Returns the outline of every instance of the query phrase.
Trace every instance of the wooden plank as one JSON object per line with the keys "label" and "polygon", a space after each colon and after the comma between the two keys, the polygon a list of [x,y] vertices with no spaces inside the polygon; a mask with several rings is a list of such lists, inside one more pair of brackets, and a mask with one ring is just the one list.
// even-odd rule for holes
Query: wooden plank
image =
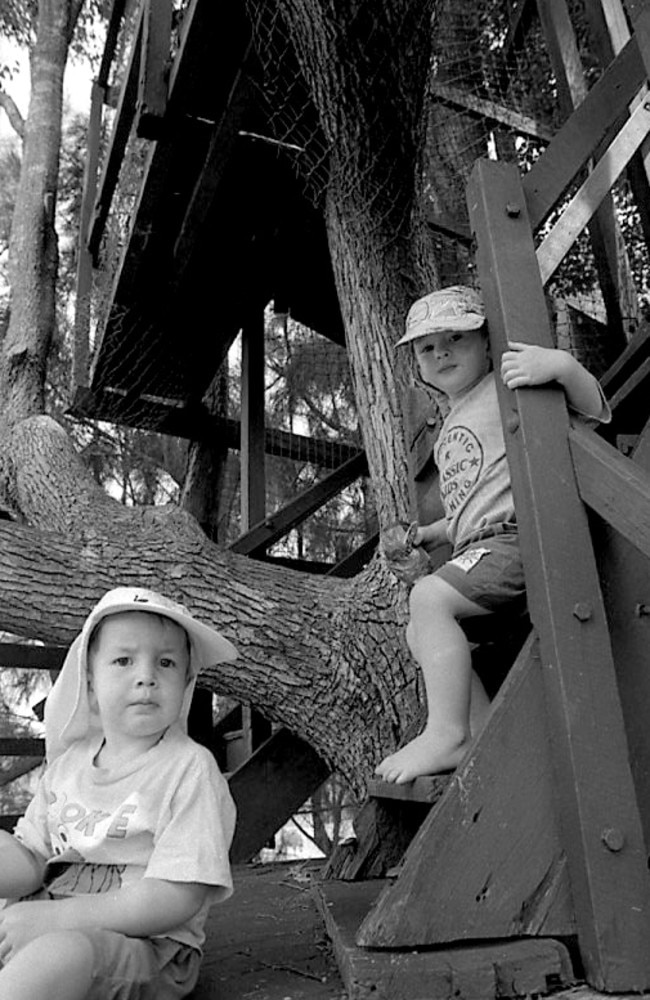
{"label": "wooden plank", "polygon": [[160,137],[167,108],[167,99],[168,93],[167,82],[171,59],[172,0],[144,0],[144,14],[142,30],[141,52],[136,103],[136,134],[141,138],[156,139]]}
{"label": "wooden plank", "polygon": [[[72,407],[66,413],[79,418],[98,419],[185,438],[195,441],[213,441],[217,438],[226,441],[228,448],[239,450],[241,435],[240,421],[211,415],[204,406],[187,406],[146,394],[126,405],[126,393],[113,390],[95,390],[80,386],[76,391]],[[333,469],[352,458],[365,453],[356,446],[345,442],[314,438],[265,427],[265,453]]]}
{"label": "wooden plank", "polygon": [[480,98],[469,92],[464,91],[459,88],[434,80],[431,86],[431,92],[434,99],[442,102],[454,108],[466,111],[485,121],[504,125],[509,129],[521,135],[539,140],[545,144],[551,141],[553,134],[549,128],[530,117],[498,103]]}
{"label": "wooden plank", "polygon": [[450,779],[445,793],[428,815],[406,853],[396,882],[387,888],[358,931],[357,944],[367,947],[391,949],[526,935],[563,935],[575,932],[566,867],[556,817],[554,777],[543,710],[543,686],[536,648],[531,638],[525,646],[494,701],[492,712],[471,753]]}
{"label": "wooden plank", "polygon": [[638,427],[643,421],[643,417],[647,416],[648,385],[650,384],[650,359],[645,359],[616,392],[611,399],[611,405],[616,420],[615,426],[620,429],[622,420],[629,427],[631,421]]}
{"label": "wooden plank", "polygon": [[306,490],[295,500],[272,514],[234,542],[230,547],[233,552],[253,556],[262,551],[287,534],[291,529],[305,520],[348,485],[360,476],[366,474],[367,466],[365,453],[349,460],[312,487]]}
{"label": "wooden plank", "polygon": [[563,944],[552,940],[522,941],[422,952],[370,951],[355,945],[355,933],[365,913],[383,887],[380,879],[362,883],[320,881],[312,889],[313,898],[323,917],[349,1000],[446,1000],[461,997],[467,1000],[484,1000],[547,993],[550,984],[568,987],[575,979],[568,951]]}
{"label": "wooden plank", "polygon": [[466,220],[447,215],[443,215],[437,211],[431,203],[427,203],[425,210],[427,221],[429,226],[441,234],[466,246],[471,245],[471,235]]}
{"label": "wooden plank", "polygon": [[[185,213],[184,218],[174,245],[173,260],[171,268],[175,287],[179,287],[194,250],[197,236],[205,222],[208,210],[212,204],[237,140],[243,119],[251,99],[251,84],[248,72],[241,69],[237,74],[221,120],[213,132],[203,166]],[[244,58],[244,67],[248,57],[248,50]]]}
{"label": "wooden plank", "polygon": [[540,226],[576,176],[594,154],[617,120],[627,112],[627,107],[645,81],[645,70],[636,39],[632,38],[557,133],[544,153],[525,176],[523,182],[530,219],[535,230]]}
{"label": "wooden plank", "polygon": [[140,12],[134,36],[134,40],[120,95],[108,148],[106,152],[89,229],[87,247],[96,265],[100,247],[109,211],[117,184],[126,147],[135,115],[135,102],[137,93],[140,58],[140,46],[144,13],[144,6]]}
{"label": "wooden plank", "polygon": [[24,669],[36,669],[58,671],[62,666],[69,647],[31,645],[6,642],[8,643],[0,643],[0,667],[6,667]]}
{"label": "wooden plank", "polygon": [[[579,492],[583,501],[646,557],[650,559],[650,474],[624,456],[616,449],[587,428],[577,425],[569,430],[569,442]],[[648,410],[648,403],[646,397],[646,415]]]}
{"label": "wooden plank", "polygon": [[[614,991],[643,990],[650,986],[650,899],[646,854],[630,768],[606,619],[585,510],[577,491],[568,441],[568,418],[562,392],[550,386],[511,392],[497,379],[524,560],[530,616],[540,640],[550,740],[553,749],[563,844],[568,859],[580,950],[588,982],[596,988]],[[518,169],[507,164],[478,161],[468,186],[468,207],[477,242],[477,266],[484,298],[494,356],[497,360],[509,339],[552,346],[553,341]],[[622,850],[608,849],[601,838],[614,826],[624,842]]]}
{"label": "wooden plank", "polygon": [[606,196],[650,131],[650,107],[642,102],[635,110],[567,206],[559,219],[537,249],[537,256],[542,281],[545,285],[551,278],[575,242],[580,233],[592,219]]}
{"label": "wooden plank", "polygon": [[242,535],[249,532],[251,527],[264,519],[266,511],[265,460],[264,434],[265,422],[265,323],[263,310],[258,310],[248,316],[242,329],[241,376],[240,504],[241,508],[240,526]]}
{"label": "wooden plank", "polygon": [[[610,628],[620,694],[626,726],[626,734],[646,845],[650,845],[650,729],[647,722],[650,709],[650,671],[648,667],[648,631],[650,627],[650,562],[638,549],[607,525],[599,525],[597,529],[598,548],[597,555]],[[633,462],[640,471],[650,474],[650,426],[646,426],[633,456]]]}
{"label": "wooden plank", "polygon": [[285,729],[279,729],[254,752],[229,778],[229,786],[237,807],[238,819],[230,855],[232,864],[248,861],[300,807],[305,801],[329,776],[330,769],[309,744]]}
{"label": "wooden plank", "polygon": [[637,333],[611,366],[600,379],[601,385],[613,408],[617,405],[614,401],[615,395],[629,378],[650,355],[650,327],[646,323]]}
{"label": "wooden plank", "polygon": [[378,779],[369,779],[367,786],[367,793],[370,798],[391,799],[403,802],[419,802],[433,804],[441,797],[449,782],[449,776],[423,776],[416,779],[404,785],[398,785]]}
{"label": "wooden plank", "polygon": [[33,757],[39,757],[43,758],[45,755],[45,741],[39,738],[21,737],[9,738],[11,737],[2,737],[0,740],[0,756]]}
{"label": "wooden plank", "polygon": [[346,557],[337,563],[327,571],[329,575],[336,576],[342,578],[350,578],[354,576],[364,568],[373,556],[377,548],[379,541],[379,532],[375,531],[365,541]]}

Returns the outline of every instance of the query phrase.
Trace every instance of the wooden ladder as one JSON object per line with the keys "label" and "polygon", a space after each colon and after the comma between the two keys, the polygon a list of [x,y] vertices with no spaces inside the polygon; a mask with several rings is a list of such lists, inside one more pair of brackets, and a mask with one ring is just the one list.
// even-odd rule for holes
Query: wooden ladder
{"label": "wooden ladder", "polygon": [[[615,413],[608,440],[585,427],[570,427],[562,391],[551,386],[513,392],[499,384],[499,397],[517,510],[533,630],[496,697],[488,723],[465,762],[439,787],[438,797],[403,856],[394,879],[357,888],[371,911],[352,903],[353,889],[323,885],[321,902],[351,997],[365,996],[371,980],[376,1000],[412,997],[507,996],[544,991],[576,976],[605,992],[650,991],[650,729],[646,718],[650,703],[650,424],[649,420],[650,338],[641,328],[602,381]],[[650,133],[650,106],[642,99],[650,65],[650,9],[637,18],[634,34],[525,177],[511,163],[477,161],[466,190],[469,216],[495,359],[511,340],[554,346],[543,287]],[[599,149],[601,158],[537,248],[533,236]],[[523,979],[521,947],[537,946]],[[433,795],[422,778],[404,796]],[[542,953],[550,938],[569,945],[569,950]],[[625,456],[610,442],[625,442]],[[353,911],[358,928],[349,930]]]}

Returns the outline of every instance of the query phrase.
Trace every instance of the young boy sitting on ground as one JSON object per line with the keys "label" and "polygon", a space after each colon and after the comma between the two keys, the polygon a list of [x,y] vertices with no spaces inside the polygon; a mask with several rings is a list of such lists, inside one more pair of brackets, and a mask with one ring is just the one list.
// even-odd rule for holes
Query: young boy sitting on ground
{"label": "young boy sitting on ground", "polygon": [[45,707],[47,767],[34,797],[12,835],[0,830],[0,894],[8,900],[0,915],[0,996],[5,1000],[162,1000],[188,996],[197,982],[207,909],[233,891],[227,851],[234,831],[235,809],[226,782],[210,753],[186,736],[186,722],[199,668],[237,657],[235,647],[218,632],[194,619],[183,606],[145,589],[122,587],[108,592],[92,611],[69,652]]}
{"label": "young boy sitting on ground", "polygon": [[[405,333],[396,346],[412,343],[421,380],[443,393],[450,405],[434,449],[445,517],[433,523],[416,527],[410,543],[430,549],[449,541],[453,545],[452,558],[436,571],[420,577],[411,589],[407,643],[423,674],[427,703],[427,719],[423,733],[380,763],[375,772],[388,782],[406,783],[419,776],[449,771],[458,765],[488,712],[488,698],[471,666],[471,648],[458,620],[495,612],[524,598],[525,588],[512,492],[483,305],[478,292],[466,286],[454,286],[433,292],[415,302],[408,314]],[[564,351],[516,342],[502,355],[501,378],[509,389],[555,382],[563,387],[570,409],[583,416],[603,421],[610,419],[609,410],[597,380],[572,356]]]}

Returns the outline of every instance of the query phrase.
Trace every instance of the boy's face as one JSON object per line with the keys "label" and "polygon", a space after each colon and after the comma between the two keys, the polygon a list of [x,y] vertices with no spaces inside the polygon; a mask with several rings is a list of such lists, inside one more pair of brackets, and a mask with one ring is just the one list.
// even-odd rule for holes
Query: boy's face
{"label": "boy's face", "polygon": [[444,392],[453,401],[482,379],[491,368],[489,342],[484,329],[466,331],[439,331],[414,340],[414,349],[422,380]]}
{"label": "boy's face", "polygon": [[114,750],[141,752],[153,746],[169,726],[179,718],[189,676],[190,657],[186,632],[173,621],[143,612],[126,612],[107,617],[100,625],[99,633],[88,654],[88,676],[90,702],[99,714],[107,745]]}

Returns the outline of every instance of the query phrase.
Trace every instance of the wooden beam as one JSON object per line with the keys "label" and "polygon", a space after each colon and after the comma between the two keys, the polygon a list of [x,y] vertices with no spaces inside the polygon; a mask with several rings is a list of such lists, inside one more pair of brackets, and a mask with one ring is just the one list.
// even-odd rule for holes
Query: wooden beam
{"label": "wooden beam", "polygon": [[596,214],[612,187],[650,131],[650,106],[639,104],[564,210],[560,218],[538,247],[537,254],[542,281],[545,285],[551,278],[574,244],[578,236]]}
{"label": "wooden beam", "polygon": [[[497,380],[509,464],[518,517],[530,617],[539,636],[550,744],[553,753],[562,841],[567,856],[580,952],[589,985],[609,992],[650,989],[650,896],[646,852],[630,766],[606,618],[585,509],[578,495],[568,439],[568,419],[562,391],[551,386],[510,391]],[[477,243],[477,268],[486,308],[495,366],[509,339],[552,347],[553,339],[519,172],[510,164],[478,161],[468,185],[468,208]]]}
{"label": "wooden beam", "polygon": [[172,0],[144,0],[144,13],[136,106],[136,133],[139,137],[149,139],[159,139],[167,108],[168,87],[167,83],[171,60]]}
{"label": "wooden beam", "polygon": [[241,529],[242,535],[265,517],[266,507],[264,430],[265,426],[265,327],[264,312],[260,309],[250,314],[242,328],[241,377],[241,424],[240,469]]}
{"label": "wooden beam", "polygon": [[117,184],[127,144],[135,115],[135,103],[137,95],[144,7],[142,6],[134,34],[134,39],[115,117],[110,141],[106,152],[88,235],[88,251],[96,264],[109,210]]}
{"label": "wooden beam", "polygon": [[[599,207],[588,225],[594,254],[594,260],[606,309],[611,340],[619,342],[622,350],[638,314],[636,292],[611,195],[607,193],[599,202]],[[566,0],[536,0],[557,85],[561,106],[568,118],[587,95],[588,88]]]}
{"label": "wooden beam", "polygon": [[466,220],[442,214],[436,211],[432,204],[428,203],[425,209],[427,221],[431,227],[444,236],[450,239],[455,240],[465,246],[471,246],[471,235]]}
{"label": "wooden beam", "polygon": [[[186,210],[184,218],[174,245],[172,270],[174,286],[179,287],[196,247],[197,235],[201,230],[237,141],[243,118],[251,100],[251,85],[246,70],[241,70],[237,75],[220,122],[213,130],[204,164]],[[248,49],[243,61],[245,68],[248,57]]]}
{"label": "wooden beam", "polygon": [[[194,441],[209,441],[221,437],[232,450],[240,450],[241,422],[230,418],[222,418],[211,415],[203,405],[184,405],[145,394],[125,405],[126,392],[107,389],[95,391],[81,387],[77,389],[73,404],[66,413],[77,419],[96,419],[184,438]],[[265,427],[265,453],[333,469],[343,462],[364,453],[357,446],[344,442],[314,438]]]}
{"label": "wooden beam", "polygon": [[584,502],[650,560],[650,474],[584,426],[576,425],[569,430],[569,443],[579,492]]}
{"label": "wooden beam", "polygon": [[16,643],[0,643],[0,667],[19,669],[59,671],[62,666],[69,647],[31,645]]}
{"label": "wooden beam", "polygon": [[440,82],[434,81],[430,87],[433,98],[454,108],[468,112],[483,120],[503,125],[520,135],[538,140],[546,144],[551,141],[553,134],[549,128],[530,117],[493,101],[482,99],[460,89]]}
{"label": "wooden beam", "polygon": [[576,176],[594,154],[616,122],[627,113],[627,108],[645,80],[645,70],[636,39],[632,38],[556,134],[547,149],[523,178],[523,185],[529,214],[534,230],[540,226]]}
{"label": "wooden beam", "polygon": [[254,556],[264,551],[311,515],[358,477],[367,473],[367,461],[364,453],[349,460],[332,473],[301,494],[298,498],[256,525],[232,544],[229,548],[236,553]]}
{"label": "wooden beam", "polygon": [[43,758],[45,755],[45,739],[26,737],[16,737],[10,738],[2,737],[0,740],[0,756],[35,757]]}
{"label": "wooden beam", "polygon": [[305,801],[329,776],[331,770],[307,742],[285,729],[280,729],[259,747],[248,760],[229,776],[229,786],[237,807],[238,819],[230,854],[231,862],[235,864],[248,861],[302,805]]}

